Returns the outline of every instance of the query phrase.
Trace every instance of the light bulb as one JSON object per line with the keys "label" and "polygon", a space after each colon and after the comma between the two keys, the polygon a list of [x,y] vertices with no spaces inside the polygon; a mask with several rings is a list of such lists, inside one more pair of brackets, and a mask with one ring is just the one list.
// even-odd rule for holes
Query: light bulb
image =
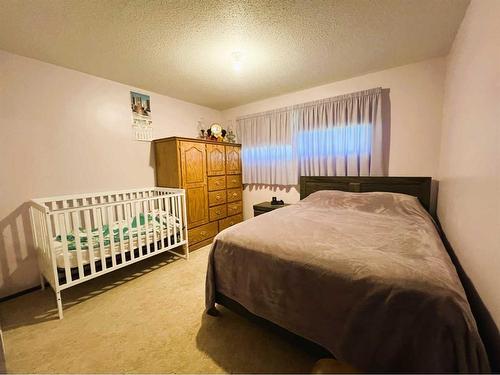
{"label": "light bulb", "polygon": [[239,51],[234,51],[232,54],[233,65],[233,69],[238,72],[241,70],[242,57],[242,53]]}

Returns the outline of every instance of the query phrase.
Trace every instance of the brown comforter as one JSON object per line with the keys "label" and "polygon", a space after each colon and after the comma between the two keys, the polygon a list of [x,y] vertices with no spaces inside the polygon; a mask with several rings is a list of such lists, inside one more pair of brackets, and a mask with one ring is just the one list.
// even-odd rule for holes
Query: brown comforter
{"label": "brown comforter", "polygon": [[349,193],[337,191],[319,191],[293,206],[273,211],[224,230],[215,239],[209,259],[206,289],[206,308],[214,307],[216,291],[238,302],[253,313],[327,348],[335,357],[364,371],[435,372],[476,372],[490,370],[487,357],[465,294],[455,270],[430,217],[415,197],[389,193]]}

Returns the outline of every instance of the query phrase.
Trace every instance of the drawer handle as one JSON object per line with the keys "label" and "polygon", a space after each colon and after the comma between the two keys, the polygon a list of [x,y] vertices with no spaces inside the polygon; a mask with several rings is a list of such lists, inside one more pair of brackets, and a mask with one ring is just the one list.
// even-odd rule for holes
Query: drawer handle
{"label": "drawer handle", "polygon": [[232,221],[231,220],[230,225],[234,225],[234,222]]}
{"label": "drawer handle", "polygon": [[221,198],[220,195],[216,195],[216,199],[219,200]]}
{"label": "drawer handle", "polygon": [[200,235],[204,237],[205,235],[206,237],[207,232],[206,231],[202,231],[201,230]]}
{"label": "drawer handle", "polygon": [[238,194],[237,193],[233,193],[232,195],[233,197],[237,197]]}
{"label": "drawer handle", "polygon": [[216,211],[216,215],[221,215],[221,211],[219,210],[220,211]]}
{"label": "drawer handle", "polygon": [[232,183],[236,183],[237,181],[238,180],[234,179],[233,178]]}
{"label": "drawer handle", "polygon": [[216,185],[220,185],[220,181],[216,181],[215,184]]}

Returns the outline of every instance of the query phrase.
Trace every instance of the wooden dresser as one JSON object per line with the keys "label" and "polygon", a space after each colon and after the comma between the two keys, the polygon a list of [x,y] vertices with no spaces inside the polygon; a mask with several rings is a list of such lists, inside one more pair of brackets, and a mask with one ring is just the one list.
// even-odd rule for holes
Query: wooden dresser
{"label": "wooden dresser", "polygon": [[186,189],[188,228],[188,237],[190,250],[194,250],[211,243],[215,235],[220,231],[243,220],[242,209],[242,195],[241,162],[240,155],[241,145],[236,144],[175,137],[154,140],[156,171],[156,185],[160,187],[178,187]]}

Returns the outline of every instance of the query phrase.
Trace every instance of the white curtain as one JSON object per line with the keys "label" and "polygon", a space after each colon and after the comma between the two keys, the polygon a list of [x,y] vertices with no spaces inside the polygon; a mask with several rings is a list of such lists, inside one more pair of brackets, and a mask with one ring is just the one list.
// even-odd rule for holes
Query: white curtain
{"label": "white curtain", "polygon": [[384,175],[383,160],[382,88],[364,91],[243,117],[237,119],[238,136],[242,143],[243,183],[250,184],[296,185],[300,175],[321,176],[355,176]]}
{"label": "white curtain", "polygon": [[305,176],[360,176],[383,175],[382,158],[382,88],[378,88],[305,104],[294,107],[297,155],[299,159],[299,174]]}
{"label": "white curtain", "polygon": [[292,109],[280,109],[237,119],[237,127],[238,137],[242,141],[243,183],[250,184],[285,185],[294,185],[298,184],[297,161],[293,144]]}

